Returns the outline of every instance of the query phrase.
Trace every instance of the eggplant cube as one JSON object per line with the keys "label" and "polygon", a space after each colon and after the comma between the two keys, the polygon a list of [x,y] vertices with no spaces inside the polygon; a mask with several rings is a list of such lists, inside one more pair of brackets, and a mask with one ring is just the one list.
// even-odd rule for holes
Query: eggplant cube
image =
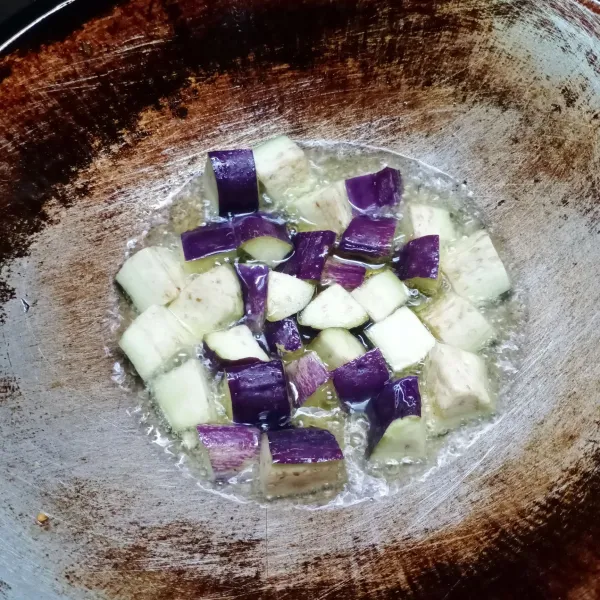
{"label": "eggplant cube", "polygon": [[401,372],[405,369],[422,361],[435,344],[435,339],[418,318],[408,307],[402,307],[385,319],[373,325],[366,330],[366,334],[373,344],[380,349],[392,370],[397,373]]}
{"label": "eggplant cube", "polygon": [[233,425],[197,425],[197,431],[201,449],[204,455],[206,465],[208,472],[208,478],[212,481],[222,481],[237,476],[244,471],[252,469],[258,463],[260,451],[260,431],[253,427]]}
{"label": "eggplant cube", "polygon": [[303,347],[302,339],[296,323],[293,318],[287,318],[274,322],[267,322],[265,325],[265,337],[271,351],[281,356],[301,350]]}
{"label": "eggplant cube", "polygon": [[232,267],[228,265],[223,265],[214,268],[207,272],[196,276],[182,291],[179,297],[170,307],[172,311],[200,340],[208,333],[227,327],[240,319],[244,313],[244,307],[240,283]]}
{"label": "eggplant cube", "polygon": [[348,201],[344,181],[333,184],[299,198],[294,203],[294,208],[302,222],[302,228],[310,230],[330,230],[341,236],[352,220],[352,208]]}
{"label": "eggplant cube", "polygon": [[287,274],[293,275],[301,279],[319,281],[321,277],[325,262],[331,247],[335,242],[336,236],[335,232],[331,231],[310,231],[306,232],[299,232],[294,239],[295,253],[284,266],[283,272]]}
{"label": "eggplant cube", "polygon": [[302,406],[293,412],[291,423],[294,427],[301,428],[313,427],[329,431],[333,434],[342,449],[345,443],[345,432],[346,412],[339,407],[328,408],[309,406]]}
{"label": "eggplant cube", "polygon": [[457,238],[457,232],[450,215],[449,211],[441,208],[427,205],[414,203],[408,206],[408,218],[410,222],[412,230],[412,238],[418,238],[433,235],[438,235],[442,244],[447,244]]}
{"label": "eggplant cube", "polygon": [[168,372],[157,377],[153,382],[152,387],[153,395],[161,410],[173,431],[181,431],[202,424],[216,422],[217,414],[210,397],[209,386],[205,372],[201,363],[196,359],[190,359],[182,365]]}
{"label": "eggplant cube", "polygon": [[206,335],[204,342],[206,346],[216,358],[217,364],[239,364],[259,361],[268,362],[269,358],[254,337],[250,329],[245,325],[239,325],[225,331],[218,331]]}
{"label": "eggplant cube", "polygon": [[405,305],[409,298],[409,291],[405,285],[389,270],[385,270],[370,277],[358,288],[352,292],[352,296],[366,311],[371,319],[375,322],[381,321],[390,315],[399,308]]}
{"label": "eggplant cube", "polygon": [[334,258],[330,257],[326,260],[321,277],[321,286],[329,286],[334,284],[338,284],[348,291],[352,291],[363,284],[366,274],[366,268],[362,265],[350,262],[344,262]]}
{"label": "eggplant cube", "polygon": [[151,306],[135,319],[122,336],[119,342],[120,347],[125,353],[142,379],[148,380],[166,365],[179,352],[193,347],[200,340],[195,336],[166,308],[162,306]]}
{"label": "eggplant cube", "polygon": [[258,177],[271,198],[277,202],[285,202],[291,194],[306,193],[312,185],[309,162],[303,150],[287,136],[279,136],[261,144],[253,149],[254,157]]}
{"label": "eggplant cube", "polygon": [[388,382],[383,389],[369,404],[367,408],[367,413],[370,423],[368,438],[368,453],[372,461],[386,463],[392,462],[397,463],[409,459],[419,459],[424,457],[426,452],[426,428],[421,416],[421,398],[419,390],[417,377],[412,376]]}
{"label": "eggplant cube", "polygon": [[261,332],[265,323],[267,308],[267,301],[269,269],[266,265],[252,264],[244,264],[238,263],[235,267],[241,286],[244,304],[245,320],[251,330],[255,333]]}
{"label": "eggplant cube", "polygon": [[365,354],[366,350],[360,341],[346,329],[342,328],[329,328],[320,332],[318,336],[311,342],[309,348],[317,353],[320,358],[329,370],[334,370],[351,361]]}
{"label": "eggplant cube", "polygon": [[440,241],[438,235],[430,235],[409,241],[399,252],[395,264],[396,270],[400,278],[411,286],[415,287],[425,294],[432,295],[438,291],[440,284]]}
{"label": "eggplant cube", "polygon": [[336,392],[341,400],[352,405],[361,403],[373,397],[379,393],[389,379],[389,374],[384,357],[379,349],[374,349],[340,367],[333,372],[332,377]]}
{"label": "eggplant cube", "polygon": [[339,251],[349,256],[375,262],[388,260],[392,252],[397,223],[395,218],[372,218],[365,215],[361,215],[354,218],[344,232],[339,244]]}
{"label": "eggplant cube", "polygon": [[167,248],[159,247],[149,247],[141,250],[132,256],[125,262],[116,276],[116,280],[129,296],[137,309],[142,312],[153,305],[165,305],[176,299],[185,283],[185,274],[176,254]]}
{"label": "eggplant cube", "polygon": [[215,264],[233,260],[237,253],[237,241],[234,229],[230,222],[218,222],[199,227],[181,234],[181,245],[184,261],[183,268],[187,274],[196,274],[203,273],[213,268]]}
{"label": "eggplant cube", "polygon": [[394,207],[400,203],[403,191],[403,184],[400,171],[386,166],[385,168],[377,172],[355,177],[345,181],[346,188],[349,200],[352,206],[359,212],[376,212],[382,209]]}
{"label": "eggplant cube", "polygon": [[494,300],[511,288],[510,279],[500,258],[488,234],[483,231],[478,231],[466,239],[459,242],[454,248],[450,248],[444,256],[442,268],[456,293],[478,306]]}
{"label": "eggplant cube", "polygon": [[260,214],[236,217],[233,222],[237,238],[241,244],[240,248],[253,258],[270,266],[274,266],[283,260],[292,250],[292,244],[287,232],[285,224]]}
{"label": "eggplant cube", "polygon": [[352,329],[365,323],[368,319],[368,315],[361,305],[340,285],[334,284],[323,291],[305,308],[298,318],[298,324],[316,329],[339,328]]}
{"label": "eggplant cube", "polygon": [[261,444],[260,477],[263,494],[266,498],[283,497],[310,493],[324,488],[339,489],[347,481],[343,454],[333,434],[325,429],[305,428],[265,432]]}
{"label": "eggplant cube", "polygon": [[495,332],[492,326],[480,312],[468,301],[453,292],[449,292],[418,313],[420,318],[441,342],[475,353],[493,339]]}
{"label": "eggplant cube", "polygon": [[315,286],[308,282],[286,274],[273,271],[269,274],[268,286],[267,309],[267,321],[278,321],[296,314],[309,304],[314,294]]}
{"label": "eggplant cube", "polygon": [[487,387],[487,370],[484,360],[477,355],[448,345],[438,343],[428,356],[425,367],[424,378],[428,397],[432,403],[433,415],[435,429],[439,431],[457,426],[463,421],[492,412],[494,408],[494,403]]}
{"label": "eggplant cube", "polygon": [[[310,404],[311,397],[316,394],[320,387],[329,381],[329,372],[318,356],[315,352],[308,352],[299,358],[287,364],[285,367],[286,376],[292,392],[293,403],[296,407],[300,407],[306,403]],[[314,398],[317,404],[319,399]]]}

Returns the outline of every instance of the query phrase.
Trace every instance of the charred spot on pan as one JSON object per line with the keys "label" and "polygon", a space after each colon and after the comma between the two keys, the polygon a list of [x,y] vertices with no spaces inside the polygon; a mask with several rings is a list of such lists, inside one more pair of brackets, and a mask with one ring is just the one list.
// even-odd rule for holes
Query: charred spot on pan
{"label": "charred spot on pan", "polygon": [[16,378],[11,376],[4,376],[0,378],[0,404],[9,399],[13,397],[19,393],[19,386]]}
{"label": "charred spot on pan", "polygon": [[10,64],[11,63],[5,62],[1,64],[0,65],[0,84],[12,74],[12,68]]}
{"label": "charred spot on pan", "polygon": [[566,108],[571,108],[575,106],[579,96],[574,90],[566,86],[564,86],[560,91],[565,101]]}

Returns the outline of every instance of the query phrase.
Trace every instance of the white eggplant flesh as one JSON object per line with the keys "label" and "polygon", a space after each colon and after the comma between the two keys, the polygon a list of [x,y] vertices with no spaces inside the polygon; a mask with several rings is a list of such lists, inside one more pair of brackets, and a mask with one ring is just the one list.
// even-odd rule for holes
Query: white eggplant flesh
{"label": "white eggplant flesh", "polygon": [[268,356],[260,346],[249,328],[245,325],[239,325],[225,331],[218,331],[206,335],[204,340],[205,344],[221,361],[233,363],[250,359],[266,362],[270,360]]}
{"label": "white eggplant flesh", "polygon": [[334,284],[323,291],[302,311],[298,318],[298,324],[322,330],[330,328],[340,328],[351,329],[359,326],[368,321],[368,314],[358,302],[353,298],[351,294],[338,284]]}
{"label": "white eggplant flesh", "polygon": [[294,201],[293,208],[301,222],[300,227],[305,230],[328,230],[333,231],[339,236],[346,230],[352,219],[352,208],[348,200],[344,181],[330,185],[326,187],[301,197]]}
{"label": "white eggplant flesh", "polygon": [[389,425],[381,439],[375,447],[370,456],[370,460],[377,463],[390,464],[406,462],[406,459],[418,460],[426,457],[426,445],[427,431],[424,419],[417,416],[409,416],[395,420]]}
{"label": "white eggplant flesh", "polygon": [[176,253],[167,248],[161,247],[148,247],[141,250],[132,256],[125,262],[116,276],[116,280],[131,299],[135,307],[141,312],[153,305],[166,305],[173,301],[179,294],[185,283],[186,274]]}
{"label": "white eggplant flesh", "polygon": [[411,237],[416,238],[432,235],[439,235],[441,244],[447,244],[453,241],[457,238],[457,232],[451,217],[450,212],[442,208],[432,206],[423,204],[412,203],[408,205],[408,218],[411,228]]}
{"label": "white eggplant flesh", "polygon": [[119,342],[120,346],[131,362],[142,379],[149,380],[180,352],[192,349],[195,344],[201,341],[165,307],[154,305],[145,310],[142,314],[138,316],[123,334]]}
{"label": "white eggplant flesh", "polygon": [[352,296],[365,310],[371,319],[375,322],[381,321],[390,315],[399,308],[405,305],[409,298],[409,290],[394,273],[388,270],[384,270],[371,276],[359,287],[352,292]]}
{"label": "white eggplant flesh", "polygon": [[329,328],[320,332],[318,336],[309,344],[309,349],[315,351],[326,366],[331,371],[365,354],[366,350],[361,341],[346,329],[342,328]]}
{"label": "white eggplant flesh", "polygon": [[296,314],[307,306],[313,297],[315,288],[313,284],[295,277],[274,271],[270,271],[269,275],[267,301],[267,320],[272,322],[281,320]]}

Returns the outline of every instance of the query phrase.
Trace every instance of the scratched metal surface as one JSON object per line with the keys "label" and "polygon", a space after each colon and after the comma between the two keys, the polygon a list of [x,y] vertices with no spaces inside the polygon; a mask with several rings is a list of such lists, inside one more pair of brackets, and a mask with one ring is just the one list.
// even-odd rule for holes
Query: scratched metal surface
{"label": "scratched metal surface", "polygon": [[[521,1],[376,2],[372,0],[300,1],[254,0],[243,5],[231,0],[99,2],[79,23],[73,12],[21,41],[21,49],[0,60],[0,293],[3,307],[0,355],[0,599],[100,598],[119,599],[263,598],[600,598],[599,454],[600,336],[599,62],[600,8],[595,2]],[[231,503],[201,492],[145,434],[126,410],[136,401],[110,381],[115,349],[106,318],[113,296],[112,278],[122,260],[124,244],[200,169],[207,148],[250,144],[283,130],[303,139],[353,141],[389,148],[418,158],[468,182],[493,231],[502,239],[525,288],[529,312],[524,363],[500,421],[461,456],[421,484],[406,488],[401,495],[339,511],[307,513],[274,504],[267,509]],[[48,529],[37,526],[33,519],[40,509],[51,515]]]}

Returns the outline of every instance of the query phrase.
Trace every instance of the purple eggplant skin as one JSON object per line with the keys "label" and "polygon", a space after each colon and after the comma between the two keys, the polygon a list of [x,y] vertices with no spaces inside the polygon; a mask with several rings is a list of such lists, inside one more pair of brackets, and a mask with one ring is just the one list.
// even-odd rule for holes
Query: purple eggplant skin
{"label": "purple eggplant skin", "polygon": [[383,208],[396,206],[401,202],[403,191],[403,180],[399,170],[387,167],[377,172],[345,180],[346,191],[350,203],[357,212],[370,212],[377,211]]}
{"label": "purple eggplant skin", "polygon": [[219,201],[219,216],[226,216],[230,214],[237,214],[250,213],[259,209],[258,183],[253,153],[250,149],[215,151],[208,153],[208,160],[212,167],[215,176]]}
{"label": "purple eggplant skin", "polygon": [[303,345],[302,338],[295,319],[290,317],[274,322],[265,321],[265,337],[268,345],[271,352],[281,355],[287,353],[295,352],[302,349]]}
{"label": "purple eggplant skin", "polygon": [[330,248],[334,245],[336,238],[335,232],[327,230],[320,231],[300,232],[294,238],[294,246],[295,250],[293,255],[285,264],[282,270],[286,274],[295,276],[304,280],[312,280],[319,281],[327,258],[329,254]]}
{"label": "purple eggplant skin", "polygon": [[202,356],[204,361],[210,372],[214,374],[219,371],[221,371],[230,366],[239,366],[252,364],[258,362],[262,362],[256,357],[248,357],[235,360],[227,360],[223,359],[204,342],[203,341]]}
{"label": "purple eggplant skin", "polygon": [[401,280],[409,280],[415,278],[437,280],[439,273],[440,251],[439,235],[428,235],[410,241],[402,247],[393,261],[396,272]]}
{"label": "purple eggplant skin", "polygon": [[283,364],[279,359],[268,362],[259,362],[248,365],[234,366],[226,368],[225,374],[231,398],[232,418],[235,423],[251,425],[263,428],[276,428],[286,426],[290,419],[291,407],[288,396],[287,385]]}
{"label": "purple eggplant skin", "polygon": [[238,425],[198,425],[197,430],[199,438],[207,453],[215,480],[229,479],[258,461],[260,449],[260,432],[257,428]]}
{"label": "purple eggplant skin", "polygon": [[366,268],[358,264],[340,261],[330,256],[325,263],[321,277],[320,283],[324,286],[332,285],[336,283],[340,285],[347,291],[352,291],[363,284],[366,274]]}
{"label": "purple eggplant skin", "polygon": [[390,377],[385,360],[380,350],[376,348],[334,370],[332,374],[333,383],[340,400],[351,405],[361,403],[379,394]]}
{"label": "purple eggplant skin", "polygon": [[293,245],[287,231],[285,223],[272,217],[257,212],[256,214],[234,217],[233,224],[237,239],[240,244],[259,237],[270,236]]}
{"label": "purple eggplant skin", "polygon": [[387,382],[379,394],[372,399],[367,406],[366,412],[370,425],[368,439],[367,455],[370,455],[381,439],[392,422],[410,416],[421,417],[422,406],[418,378],[414,375]]}
{"label": "purple eggplant skin", "polygon": [[265,323],[267,307],[268,279],[269,269],[266,265],[256,264],[247,264],[237,263],[235,267],[241,286],[245,310],[245,322],[254,334],[262,332]]}
{"label": "purple eggplant skin", "polygon": [[340,253],[370,261],[377,261],[384,260],[390,256],[393,248],[393,243],[397,222],[395,218],[381,218],[377,219],[363,215],[354,218],[342,236],[338,246]]}
{"label": "purple eggplant skin", "polygon": [[309,427],[305,428],[285,429],[277,431],[271,431],[267,433],[273,464],[291,464],[316,463],[343,460],[344,456],[333,434],[327,430]]}
{"label": "purple eggplant skin", "polygon": [[330,373],[315,352],[308,352],[301,357],[289,363],[285,366],[286,376],[292,392],[292,400],[295,407],[298,408],[304,404],[318,389],[330,379]]}
{"label": "purple eggplant skin", "polygon": [[238,246],[233,226],[230,222],[218,222],[199,227],[181,234],[181,239],[184,257],[187,262],[217,254],[235,251]]}

